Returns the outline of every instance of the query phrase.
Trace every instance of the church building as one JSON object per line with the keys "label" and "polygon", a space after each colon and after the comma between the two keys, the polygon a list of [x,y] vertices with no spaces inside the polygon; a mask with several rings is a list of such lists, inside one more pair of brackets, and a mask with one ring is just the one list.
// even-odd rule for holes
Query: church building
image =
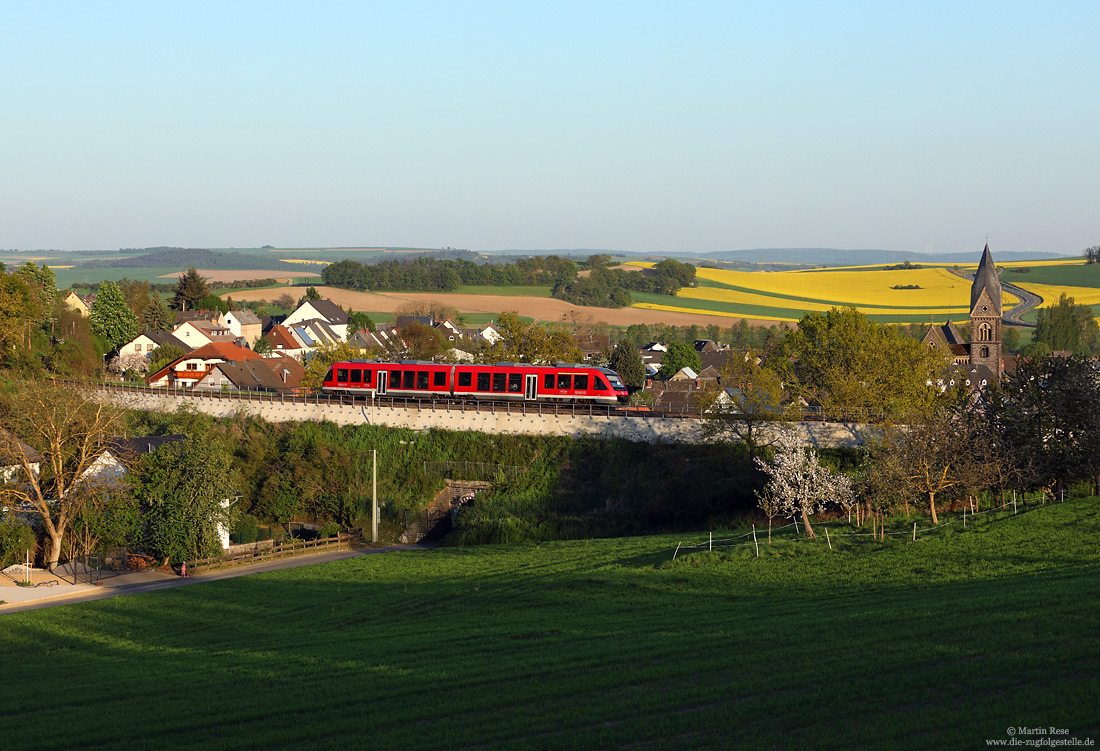
{"label": "church building", "polygon": [[951,321],[943,325],[932,325],[922,340],[927,344],[943,348],[951,353],[955,365],[963,367],[967,373],[968,379],[976,383],[997,381],[1004,372],[1002,337],[1002,287],[987,243],[972,284],[970,302],[971,342],[965,343],[961,334]]}

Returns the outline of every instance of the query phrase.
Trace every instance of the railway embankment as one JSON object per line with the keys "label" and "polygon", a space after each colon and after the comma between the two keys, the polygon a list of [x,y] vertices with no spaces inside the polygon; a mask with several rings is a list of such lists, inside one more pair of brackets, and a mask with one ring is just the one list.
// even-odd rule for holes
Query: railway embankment
{"label": "railway embankment", "polygon": [[[590,436],[621,439],[644,443],[697,443],[702,441],[702,420],[696,415],[669,415],[640,412],[619,415],[610,410],[579,405],[575,408],[540,409],[521,405],[444,405],[427,402],[381,400],[350,404],[324,400],[268,398],[247,395],[131,389],[103,387],[99,393],[113,402],[128,408],[172,412],[185,404],[214,417],[230,417],[243,413],[272,422],[329,421],[339,425],[370,424],[419,430],[436,429],[508,434]],[[800,422],[787,424],[809,444],[819,447],[848,447],[862,444],[871,428],[858,423]]]}

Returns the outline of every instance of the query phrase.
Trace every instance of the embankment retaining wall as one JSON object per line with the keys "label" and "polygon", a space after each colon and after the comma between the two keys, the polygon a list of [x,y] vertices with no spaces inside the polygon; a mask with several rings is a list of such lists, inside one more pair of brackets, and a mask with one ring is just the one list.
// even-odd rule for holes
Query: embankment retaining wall
{"label": "embankment retaining wall", "polygon": [[[100,395],[128,408],[171,412],[185,403],[204,413],[220,417],[231,417],[240,413],[257,416],[271,422],[306,421],[330,421],[340,425],[370,424],[421,430],[431,428],[498,433],[615,437],[646,443],[698,442],[702,441],[702,421],[697,418],[671,418],[640,415],[625,416],[516,414],[499,411],[432,409],[430,404],[414,407],[380,403],[372,405],[311,404],[302,402],[250,401],[209,396],[105,391]],[[788,424],[809,444],[817,446],[856,446],[863,442],[868,432],[868,426],[844,423],[807,422]]]}

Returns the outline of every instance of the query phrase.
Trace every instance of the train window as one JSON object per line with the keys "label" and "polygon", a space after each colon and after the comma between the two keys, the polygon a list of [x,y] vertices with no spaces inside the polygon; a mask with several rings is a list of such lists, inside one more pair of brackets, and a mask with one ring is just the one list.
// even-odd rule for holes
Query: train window
{"label": "train window", "polygon": [[505,392],[506,390],[507,373],[492,373],[492,392]]}
{"label": "train window", "polygon": [[490,391],[491,374],[488,372],[479,372],[477,375],[477,391],[482,392],[486,392]]}
{"label": "train window", "polygon": [[571,375],[567,374],[559,374],[557,377],[557,389],[571,389]]}
{"label": "train window", "polygon": [[362,380],[362,375],[363,371],[358,369],[351,369],[350,374],[350,383],[355,384],[361,384]]}
{"label": "train window", "polygon": [[363,383],[366,385],[370,385],[372,381],[372,371],[366,368],[363,372]]}
{"label": "train window", "polygon": [[588,390],[589,375],[575,375],[574,378],[574,388],[578,390]]}
{"label": "train window", "polygon": [[445,371],[438,371],[434,373],[433,380],[433,386],[446,386],[446,375],[447,375]]}
{"label": "train window", "polygon": [[398,370],[390,370],[388,387],[391,389],[400,389],[402,386],[401,375],[402,371]]}
{"label": "train window", "polygon": [[334,374],[334,369],[330,368],[325,377],[324,382],[332,382]]}
{"label": "train window", "polygon": [[336,381],[342,383],[346,383],[348,380],[348,369],[344,368],[339,368],[337,370],[337,374]]}
{"label": "train window", "polygon": [[467,388],[471,387],[472,383],[472,372],[460,372],[458,375],[458,386]]}
{"label": "train window", "polygon": [[594,390],[599,391],[608,391],[609,389],[601,379],[597,377],[598,378],[594,378]]}
{"label": "train window", "polygon": [[544,377],[544,389],[555,389],[555,378],[554,374],[546,374]]}
{"label": "train window", "polygon": [[416,371],[408,370],[404,371],[403,388],[406,389],[411,389],[415,388]]}
{"label": "train window", "polygon": [[416,380],[416,389],[428,389],[430,385],[429,383],[430,375],[428,371],[417,371]]}
{"label": "train window", "polygon": [[520,392],[523,388],[523,375],[520,373],[513,373],[508,375],[508,390],[511,392]]}

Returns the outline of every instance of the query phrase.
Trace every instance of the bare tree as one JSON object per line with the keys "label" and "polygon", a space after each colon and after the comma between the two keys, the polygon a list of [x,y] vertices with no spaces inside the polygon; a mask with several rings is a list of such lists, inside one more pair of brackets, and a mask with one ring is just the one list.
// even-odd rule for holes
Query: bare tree
{"label": "bare tree", "polygon": [[939,407],[924,415],[913,415],[906,429],[888,429],[881,442],[872,451],[872,469],[882,487],[880,495],[892,491],[903,500],[918,494],[926,499],[933,523],[938,524],[937,497],[956,488],[986,487],[994,480],[994,464],[982,444],[986,436],[981,427],[981,415],[977,409],[964,404],[957,408]]}
{"label": "bare tree", "polygon": [[39,517],[50,541],[48,564],[51,569],[57,566],[62,553],[64,539],[74,518],[102,489],[108,478],[95,476],[94,465],[106,438],[124,431],[124,413],[113,405],[95,400],[90,390],[69,386],[61,387],[45,380],[27,383],[0,401],[0,459],[5,467],[13,467],[0,488],[0,501],[28,509]]}

